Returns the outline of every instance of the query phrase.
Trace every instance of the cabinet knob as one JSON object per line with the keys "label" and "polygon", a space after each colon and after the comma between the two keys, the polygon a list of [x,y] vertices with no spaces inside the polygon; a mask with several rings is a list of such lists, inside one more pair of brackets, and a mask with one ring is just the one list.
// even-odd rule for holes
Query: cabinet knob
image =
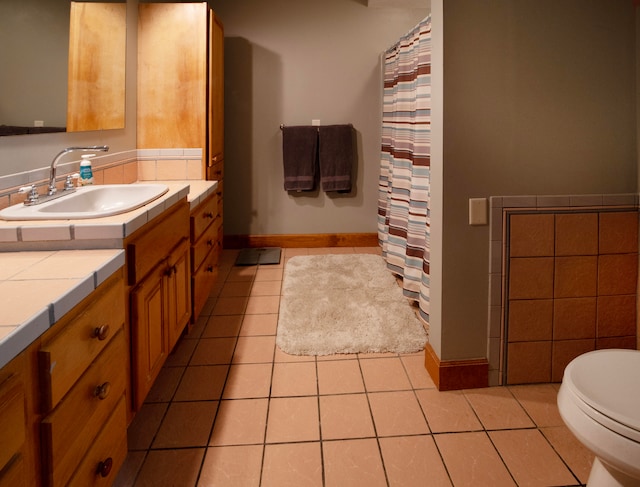
{"label": "cabinet knob", "polygon": [[207,272],[212,272],[214,271],[214,267],[210,265],[210,267],[209,265],[206,269]]}
{"label": "cabinet knob", "polygon": [[109,394],[111,386],[110,382],[106,382],[97,386],[96,387],[94,391],[94,396],[101,400],[102,400],[106,399]]}
{"label": "cabinet knob", "polygon": [[210,219],[214,217],[213,213],[211,212],[206,212],[208,213],[204,213],[203,216],[205,218],[210,218]]}
{"label": "cabinet knob", "polygon": [[177,273],[177,269],[175,265],[169,267],[164,271],[164,275],[168,277],[170,277],[174,274]]}
{"label": "cabinet knob", "polygon": [[92,334],[92,338],[96,338],[101,341],[103,341],[108,337],[109,333],[109,325],[103,325],[98,327],[97,327],[93,330]]}
{"label": "cabinet knob", "polygon": [[96,473],[102,477],[107,477],[110,473],[113,466],[113,461],[111,457],[109,457],[103,461],[99,462]]}
{"label": "cabinet knob", "polygon": [[207,245],[208,247],[212,247],[213,246],[213,242],[210,238],[208,241],[207,239]]}

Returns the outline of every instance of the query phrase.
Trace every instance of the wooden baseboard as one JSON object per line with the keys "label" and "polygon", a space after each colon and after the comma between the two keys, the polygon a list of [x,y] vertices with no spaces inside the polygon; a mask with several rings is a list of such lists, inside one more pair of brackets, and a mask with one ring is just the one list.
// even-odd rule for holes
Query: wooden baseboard
{"label": "wooden baseboard", "polygon": [[467,389],[488,387],[488,371],[489,365],[486,359],[443,361],[440,360],[428,342],[425,347],[425,367],[439,391]]}
{"label": "wooden baseboard", "polygon": [[266,247],[299,248],[340,247],[369,247],[378,246],[378,237],[377,233],[343,233],[339,234],[300,234],[278,235],[225,235],[223,246],[228,249],[257,248]]}

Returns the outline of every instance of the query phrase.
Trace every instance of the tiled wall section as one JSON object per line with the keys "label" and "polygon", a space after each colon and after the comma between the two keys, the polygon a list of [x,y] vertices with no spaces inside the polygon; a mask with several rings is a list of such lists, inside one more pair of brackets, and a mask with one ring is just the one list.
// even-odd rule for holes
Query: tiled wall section
{"label": "tiled wall section", "polygon": [[[95,184],[128,184],[138,181],[161,180],[199,180],[205,178],[201,149],[183,148],[185,149],[141,149],[107,154],[93,158],[92,163]],[[22,202],[26,196],[17,192],[20,187],[35,184],[41,194],[45,194],[49,176],[49,166],[36,170],[0,177],[0,209]],[[75,161],[59,164],[57,172],[57,185],[61,188],[67,175],[79,172],[80,158]]]}
{"label": "tiled wall section", "polygon": [[599,348],[637,348],[636,302],[638,258],[638,226],[637,195],[595,195],[577,205],[568,200],[561,206],[557,197],[548,200],[549,206],[541,205],[537,198],[532,208],[524,206],[526,197],[510,198],[505,207],[505,198],[492,202],[492,242],[490,278],[491,292],[489,311],[489,350],[492,384],[510,383],[560,382],[567,363],[580,354]]}

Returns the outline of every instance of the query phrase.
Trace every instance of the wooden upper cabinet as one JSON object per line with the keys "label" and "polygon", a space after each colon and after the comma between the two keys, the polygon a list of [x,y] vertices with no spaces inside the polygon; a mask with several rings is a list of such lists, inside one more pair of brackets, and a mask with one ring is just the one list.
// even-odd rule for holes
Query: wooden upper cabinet
{"label": "wooden upper cabinet", "polygon": [[209,11],[207,3],[140,3],[139,7],[138,28],[138,80],[137,111],[137,148],[202,148],[206,154],[207,134],[207,89],[208,85],[207,52],[207,26]]}
{"label": "wooden upper cabinet", "polygon": [[68,76],[67,127],[68,132],[125,128],[125,68],[126,46],[126,3],[93,3],[72,1],[70,9],[70,26]]}
{"label": "wooden upper cabinet", "polygon": [[222,24],[212,11],[210,13],[210,47],[209,51],[210,59],[209,67],[210,73],[210,83],[209,136],[209,167],[222,161],[224,157],[224,29]]}

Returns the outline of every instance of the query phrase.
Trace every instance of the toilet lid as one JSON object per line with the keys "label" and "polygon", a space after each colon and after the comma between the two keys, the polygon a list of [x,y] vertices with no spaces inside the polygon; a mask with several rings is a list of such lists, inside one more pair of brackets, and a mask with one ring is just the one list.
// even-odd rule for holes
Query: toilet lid
{"label": "toilet lid", "polygon": [[618,430],[622,434],[630,429],[633,437],[637,437],[640,430],[640,350],[605,349],[586,353],[573,360],[565,369],[563,382],[567,384],[578,398],[596,411],[625,427],[616,429],[615,424],[610,424],[611,429]]}

